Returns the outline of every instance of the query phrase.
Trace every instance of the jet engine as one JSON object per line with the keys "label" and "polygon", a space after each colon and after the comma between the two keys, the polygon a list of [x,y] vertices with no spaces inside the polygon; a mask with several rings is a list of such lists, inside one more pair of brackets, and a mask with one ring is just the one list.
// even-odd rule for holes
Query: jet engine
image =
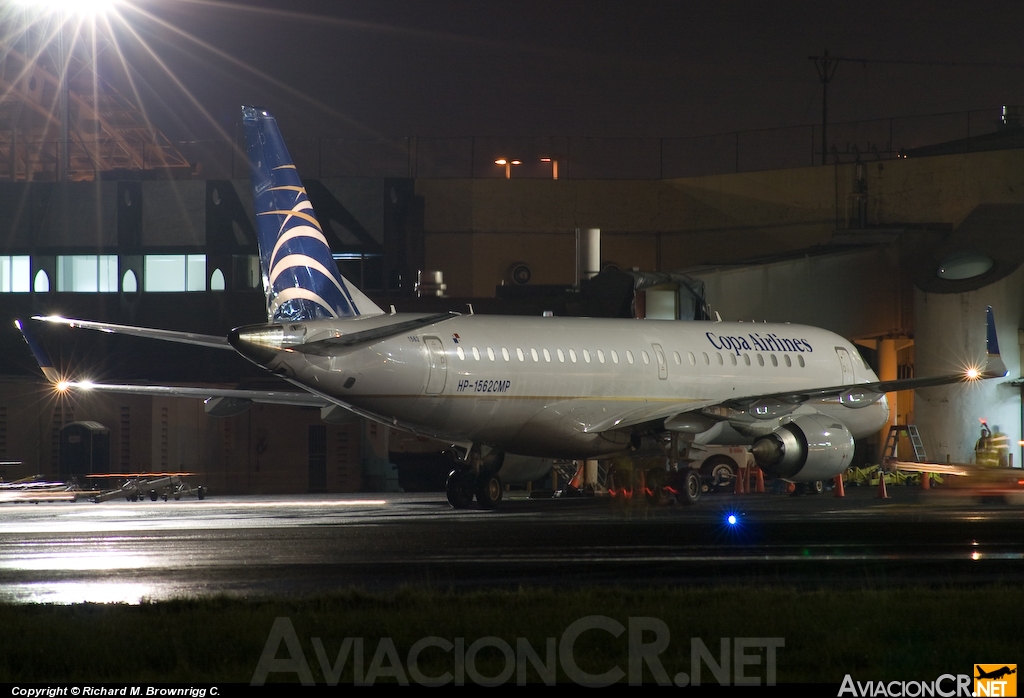
{"label": "jet engine", "polygon": [[820,414],[810,415],[799,415],[770,434],[756,440],[751,448],[758,464],[764,472],[772,476],[796,482],[808,482],[831,479],[848,468],[854,453],[854,440],[848,429],[835,419]]}

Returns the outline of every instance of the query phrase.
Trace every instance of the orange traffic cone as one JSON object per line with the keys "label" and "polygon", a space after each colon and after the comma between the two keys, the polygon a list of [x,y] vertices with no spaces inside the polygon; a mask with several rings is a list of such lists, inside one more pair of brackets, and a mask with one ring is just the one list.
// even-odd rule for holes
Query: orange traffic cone
{"label": "orange traffic cone", "polygon": [[930,477],[931,477],[930,473],[925,472],[921,474],[921,490],[930,490]]}
{"label": "orange traffic cone", "polygon": [[756,493],[765,493],[765,488],[763,471],[759,467],[755,466],[756,468]]}
{"label": "orange traffic cone", "polygon": [[845,493],[843,477],[842,472],[834,478],[834,489],[835,491],[834,496],[838,498],[845,497]]}
{"label": "orange traffic cone", "polygon": [[576,489],[582,489],[584,468],[585,462],[580,461],[576,472],[569,484],[572,487]]}

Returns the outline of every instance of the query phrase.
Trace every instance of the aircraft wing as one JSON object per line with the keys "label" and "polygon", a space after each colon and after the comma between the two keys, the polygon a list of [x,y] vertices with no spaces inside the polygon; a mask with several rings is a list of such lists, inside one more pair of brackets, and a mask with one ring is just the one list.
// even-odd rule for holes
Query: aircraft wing
{"label": "aircraft wing", "polygon": [[710,428],[714,423],[747,414],[759,418],[769,418],[783,415],[810,400],[834,399],[849,408],[855,409],[870,406],[886,393],[971,382],[984,379],[1003,377],[1008,373],[1000,355],[992,308],[988,306],[986,316],[987,336],[986,359],[983,366],[965,367],[961,372],[942,375],[832,386],[769,394],[746,396],[711,405],[704,401],[681,401],[643,407],[628,415],[619,414],[600,422],[590,424],[585,431],[597,433],[662,420],[666,420],[666,428],[672,429],[671,420],[676,419],[689,424],[683,431],[689,430],[695,421],[681,418],[688,413],[699,412],[701,418],[707,419],[706,427]]}
{"label": "aircraft wing", "polygon": [[[94,383],[90,381],[69,381],[62,378],[46,354],[19,320],[16,324],[47,380],[61,391],[73,390],[172,397],[188,397],[206,400],[208,404],[213,400],[228,400],[321,408],[333,404],[328,399],[304,391],[235,389],[204,387]],[[101,323],[91,323],[96,330],[108,326]],[[79,321],[68,321],[63,324],[71,324]],[[203,335],[191,335],[196,338]],[[150,332],[161,332],[155,329]]]}
{"label": "aircraft wing", "polygon": [[66,318],[58,316],[33,316],[33,320],[79,328],[89,329],[112,334],[121,334],[222,349],[233,349],[225,337],[213,335],[205,335],[196,333],[130,326]]}
{"label": "aircraft wing", "polygon": [[54,384],[61,391],[71,390],[171,397],[186,397],[202,399],[209,401],[220,398],[240,399],[255,403],[288,405],[320,408],[333,404],[328,400],[304,391],[237,389],[185,386],[117,384],[97,383],[89,381],[61,381]]}

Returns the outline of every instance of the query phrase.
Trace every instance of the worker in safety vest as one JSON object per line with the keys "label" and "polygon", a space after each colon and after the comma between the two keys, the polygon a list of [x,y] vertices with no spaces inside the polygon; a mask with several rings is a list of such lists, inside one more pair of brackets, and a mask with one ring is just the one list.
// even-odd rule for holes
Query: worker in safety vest
{"label": "worker in safety vest", "polygon": [[998,455],[992,447],[991,433],[986,424],[982,424],[981,429],[980,438],[976,441],[975,450],[976,457],[975,461],[978,466],[993,467],[998,466]]}
{"label": "worker in safety vest", "polygon": [[995,425],[991,434],[990,447],[995,452],[996,456],[997,465],[1001,467],[1008,467],[1009,441],[1007,434],[1001,432],[999,425]]}

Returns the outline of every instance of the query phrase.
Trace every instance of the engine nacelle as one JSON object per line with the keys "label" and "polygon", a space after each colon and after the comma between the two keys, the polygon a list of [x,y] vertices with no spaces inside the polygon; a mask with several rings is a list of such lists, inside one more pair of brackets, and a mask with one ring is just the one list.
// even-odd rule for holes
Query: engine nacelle
{"label": "engine nacelle", "polygon": [[848,429],[839,421],[821,414],[811,415],[799,415],[770,434],[755,441],[751,449],[759,466],[768,475],[796,482],[808,482],[831,479],[848,468],[854,454],[854,440]]}

